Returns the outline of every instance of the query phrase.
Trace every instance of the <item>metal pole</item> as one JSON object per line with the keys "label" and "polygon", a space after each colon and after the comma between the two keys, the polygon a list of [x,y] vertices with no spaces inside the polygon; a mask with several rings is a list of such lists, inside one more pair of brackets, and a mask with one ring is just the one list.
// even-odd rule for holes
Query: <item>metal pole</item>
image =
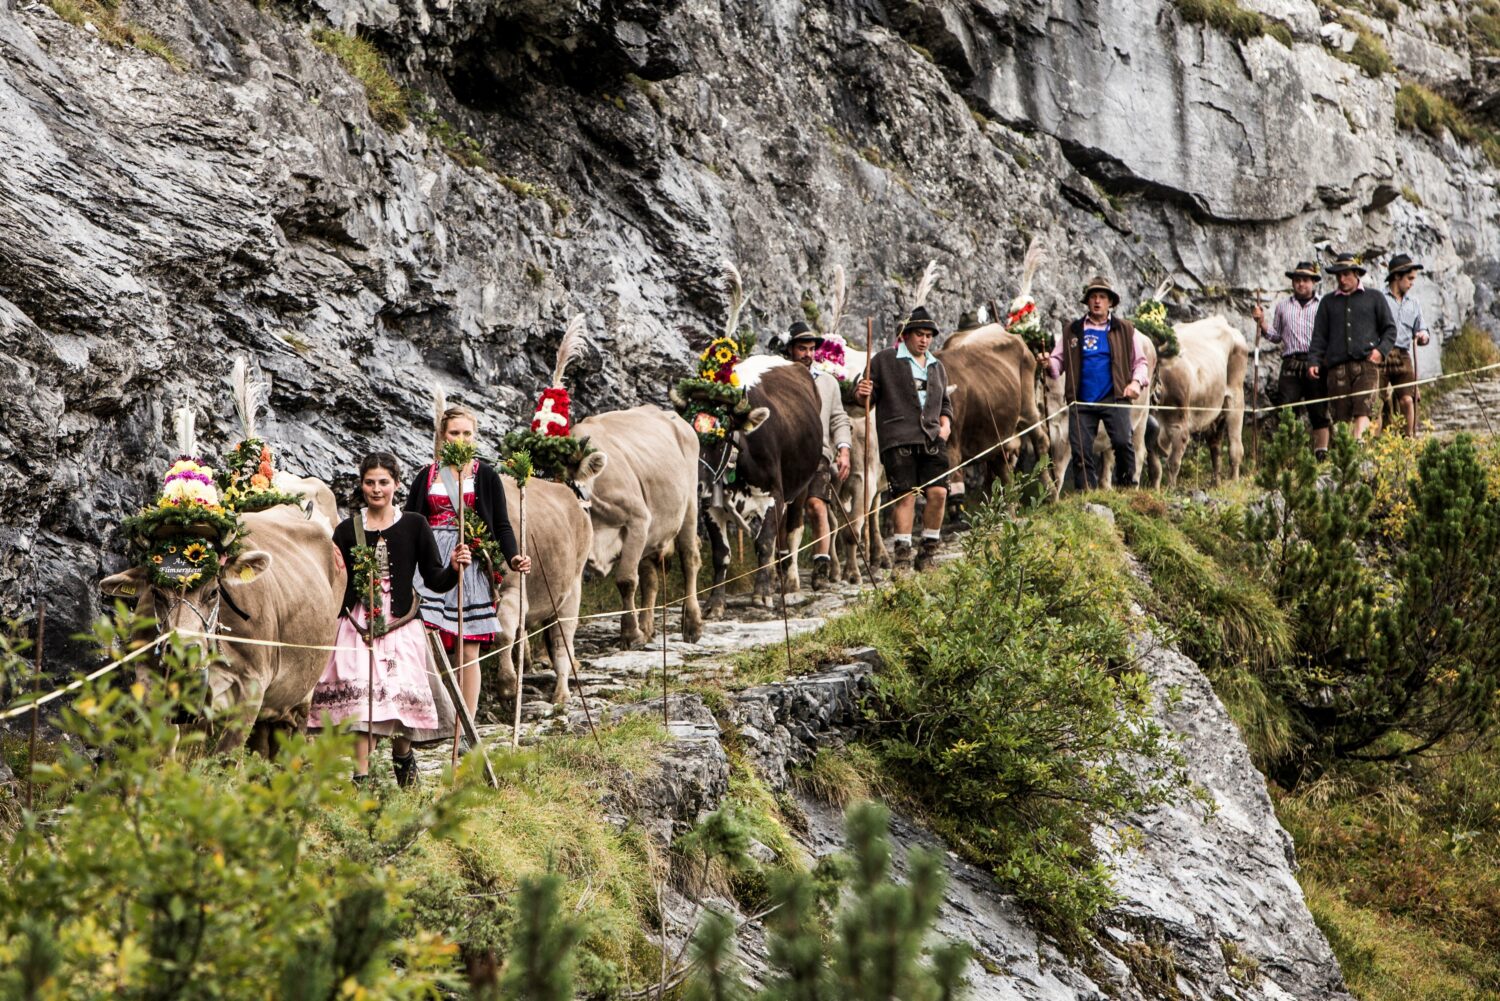
{"label": "metal pole", "polygon": [[[514,721],[511,745],[513,751],[518,749],[525,666],[528,644],[526,580],[522,574],[518,593],[519,611],[519,623],[517,629],[517,639],[520,649],[515,653],[517,658]],[[524,483],[518,483],[519,533],[519,546],[522,553],[526,552],[526,492]]]}
{"label": "metal pole", "polygon": [[[565,653],[568,659],[569,670],[578,689],[590,730],[598,747],[602,752],[602,744],[594,725],[580,678],[576,670],[571,649],[564,634],[560,633]],[[538,553],[536,561],[546,588],[549,600],[555,613],[559,610],[545,566],[545,562]],[[561,630],[562,626],[560,622],[554,627]]]}
{"label": "metal pole", "polygon": [[[33,787],[34,761],[38,730],[39,707],[33,703],[30,718],[26,782],[26,809],[30,812],[33,808]],[[33,686],[33,696],[38,692],[42,673],[46,603],[42,601],[38,605],[35,647],[35,670]]]}

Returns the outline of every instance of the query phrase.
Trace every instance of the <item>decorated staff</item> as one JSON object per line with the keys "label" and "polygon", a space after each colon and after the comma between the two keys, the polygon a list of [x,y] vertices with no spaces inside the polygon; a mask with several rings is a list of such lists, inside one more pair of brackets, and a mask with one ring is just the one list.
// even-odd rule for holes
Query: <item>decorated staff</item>
{"label": "decorated staff", "polygon": [[586,438],[572,438],[571,398],[564,384],[564,373],[577,350],[587,326],[586,316],[579,314],[571,317],[558,348],[549,385],[541,392],[528,428],[507,433],[502,440],[500,450],[501,460],[507,462],[519,452],[525,451],[533,475],[542,479],[572,484],[586,458],[598,452]]}
{"label": "decorated staff", "polygon": [[472,564],[468,546],[455,545],[446,567],[431,529],[420,513],[396,511],[393,501],[399,480],[399,464],[391,454],[377,451],[363,458],[359,471],[364,510],[338,524],[332,538],[343,557],[346,584],[335,647],[313,695],[313,718],[327,717],[334,723],[350,721],[356,734],[354,780],[359,785],[367,780],[370,748],[378,735],[393,737],[392,760],[398,784],[406,787],[416,782],[416,763],[411,744],[446,740],[449,732],[433,690],[441,691],[428,667],[426,640],[413,587],[414,575],[434,594],[455,589],[461,573]]}
{"label": "decorated staff", "polygon": [[476,554],[458,587],[443,592],[416,584],[423,622],[437,633],[459,668],[459,685],[464,705],[471,716],[477,711],[480,678],[478,663],[481,645],[493,642],[500,631],[495,604],[501,578],[507,568],[527,573],[531,562],[519,552],[507,511],[503,486],[494,467],[478,459],[475,442],[478,420],[473,409],[449,404],[441,388],[434,387],[434,462],[420,469],[409,485],[405,511],[424,516],[431,524],[441,560],[446,560],[463,543]]}
{"label": "decorated staff", "polygon": [[[513,729],[511,745],[513,751],[518,747],[521,721],[522,690],[524,685],[525,663],[528,650],[527,619],[527,601],[526,586],[518,588],[519,610],[517,633],[516,670],[517,674]],[[521,545],[524,552],[526,537],[526,486],[534,471],[530,455],[524,451],[518,451],[512,455],[506,464],[507,470],[516,481],[518,492],[518,514]],[[529,569],[529,557],[527,563]]]}

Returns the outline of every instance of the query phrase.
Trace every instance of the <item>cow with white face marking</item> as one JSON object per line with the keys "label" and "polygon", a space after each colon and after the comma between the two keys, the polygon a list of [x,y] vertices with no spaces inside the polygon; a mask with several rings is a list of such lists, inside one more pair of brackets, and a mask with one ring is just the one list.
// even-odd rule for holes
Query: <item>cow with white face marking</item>
{"label": "cow with white face marking", "polygon": [[622,603],[620,642],[627,647],[652,640],[655,619],[652,612],[661,583],[659,571],[674,553],[680,559],[685,585],[682,633],[686,642],[697,642],[701,634],[702,619],[696,592],[701,559],[697,533],[699,511],[697,483],[700,449],[696,433],[673,412],[649,405],[592,416],[572,427],[573,436],[586,439],[610,456],[609,464],[590,486],[589,517],[594,528],[587,566],[601,576],[613,573]]}

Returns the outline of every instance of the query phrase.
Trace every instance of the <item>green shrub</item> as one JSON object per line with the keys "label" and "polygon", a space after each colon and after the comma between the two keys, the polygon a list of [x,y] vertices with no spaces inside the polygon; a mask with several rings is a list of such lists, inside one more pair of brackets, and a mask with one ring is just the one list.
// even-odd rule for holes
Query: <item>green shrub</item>
{"label": "green shrub", "polygon": [[1451,133],[1455,139],[1468,144],[1477,144],[1492,164],[1500,165],[1500,134],[1486,126],[1474,122],[1464,111],[1442,96],[1417,83],[1407,81],[1398,88],[1395,98],[1395,116],[1398,127],[1413,131],[1421,131],[1435,138],[1441,137],[1445,131]]}
{"label": "green shrub", "polygon": [[1241,42],[1268,35],[1290,49],[1292,42],[1290,28],[1284,23],[1256,12],[1244,9],[1233,0],[1174,0],[1176,6],[1185,21],[1210,26]]}
{"label": "green shrub", "polygon": [[317,28],[311,33],[314,44],[333,55],[350,75],[360,82],[364,89],[371,116],[380,126],[398,132],[406,127],[410,110],[407,95],[391,75],[379,51],[368,39],[327,28]]}
{"label": "green shrub", "polygon": [[965,558],[934,576],[900,583],[885,591],[883,607],[905,653],[876,677],[877,695],[870,712],[875,746],[888,771],[952,845],[992,871],[1060,932],[1076,931],[1112,899],[1106,867],[1097,859],[1090,832],[1180,793],[1187,784],[1170,739],[1153,717],[1155,702],[1144,674],[1128,669],[1131,594],[1118,541],[1106,525],[1071,504],[1030,519],[1013,519],[997,504],[976,513],[976,528],[964,539]]}
{"label": "green shrub", "polygon": [[1488,475],[1467,435],[1449,443],[1429,441],[1420,456],[1403,540],[1388,551],[1374,544],[1373,492],[1362,470],[1363,452],[1341,426],[1331,444],[1326,484],[1309,448],[1306,428],[1294,421],[1284,423],[1267,449],[1260,480],[1270,497],[1247,521],[1247,531],[1279,607],[1286,610],[1294,626],[1296,654],[1276,676],[1277,694],[1292,711],[1304,760],[1281,762],[1275,771],[1284,782],[1294,783],[1339,758],[1388,759],[1418,754],[1451,737],[1482,734],[1490,728],[1500,664],[1500,506],[1489,492]]}
{"label": "green shrub", "polygon": [[1368,77],[1378,78],[1395,70],[1395,64],[1381,38],[1350,15],[1340,15],[1339,23],[1356,35],[1354,45],[1348,53],[1334,48],[1333,53],[1336,57],[1359,67]]}
{"label": "green shrub", "polygon": [[1488,332],[1472,323],[1466,323],[1457,335],[1443,345],[1442,366],[1444,372],[1459,373],[1500,364],[1500,348]]}
{"label": "green shrub", "polygon": [[[877,804],[867,803],[852,807],[846,817],[848,854],[823,859],[815,873],[795,872],[777,874],[772,881],[773,906],[767,917],[767,941],[770,977],[757,1001],[883,1001],[896,997],[912,1001],[947,1001],[958,997],[970,953],[964,944],[930,942],[932,926],[942,901],[945,876],[941,854],[917,848],[908,853],[908,877],[903,884],[892,880],[888,812]],[[684,997],[698,1001],[727,1001],[751,997],[733,955],[735,926],[729,915],[709,910],[693,938],[694,971]],[[731,856],[738,851],[722,831],[713,838]],[[707,823],[718,830],[726,826],[722,818],[710,817]]]}

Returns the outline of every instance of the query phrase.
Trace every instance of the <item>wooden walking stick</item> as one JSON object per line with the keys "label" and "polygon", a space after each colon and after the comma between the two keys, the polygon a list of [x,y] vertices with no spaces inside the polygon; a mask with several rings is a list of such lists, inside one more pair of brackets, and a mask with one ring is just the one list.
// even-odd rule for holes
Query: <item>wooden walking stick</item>
{"label": "wooden walking stick", "polygon": [[[463,692],[462,674],[467,667],[465,663],[467,652],[464,634],[464,618],[465,604],[464,577],[467,571],[466,567],[459,569],[459,577],[457,585],[457,615],[455,647],[460,675],[460,695],[462,700]],[[463,489],[463,479],[468,467],[466,463],[462,468],[455,466],[456,492],[453,502],[456,513],[457,534],[457,546],[464,546],[466,541],[465,522],[465,503]],[[458,761],[460,726],[458,715],[456,711],[451,752],[451,764],[456,768]],[[467,710],[467,701],[463,699],[464,706]]]}
{"label": "wooden walking stick", "polygon": [[[563,633],[559,633],[568,663],[569,670],[578,689],[580,698],[590,730],[598,749],[602,750],[602,745],[593,721],[581,680],[576,668],[571,647]],[[549,601],[555,612],[559,608],[546,569],[545,560],[538,554],[536,563],[548,594]],[[562,626],[560,622],[554,627],[561,630]]]}
{"label": "wooden walking stick", "polygon": [[[512,751],[518,749],[526,656],[528,651],[527,606],[527,581],[522,574],[518,590],[518,615],[517,638],[519,649],[516,653],[516,687],[513,731],[511,741]],[[518,450],[511,458],[509,465],[518,485],[518,542],[521,555],[526,553],[526,485],[533,472],[532,458],[528,452]]]}
{"label": "wooden walking stick", "polygon": [[[864,546],[866,567],[869,574],[870,558],[873,554],[873,534],[875,530],[870,515],[870,478],[868,474],[870,465],[870,436],[874,419],[872,402],[873,388],[871,396],[865,398],[866,411],[863,438],[863,463],[861,489],[862,520],[861,537],[856,540],[857,547]],[[867,334],[865,346],[866,357],[862,381],[868,381],[870,377],[871,360],[873,355],[873,315],[867,318]],[[872,583],[874,578],[871,573]]]}
{"label": "wooden walking stick", "polygon": [[[33,810],[33,788],[34,760],[37,741],[39,711],[37,705],[33,704],[30,715],[26,784],[26,810]],[[33,685],[33,696],[39,688],[42,671],[46,604],[44,600],[38,605],[35,647],[35,669]]]}
{"label": "wooden walking stick", "polygon": [[499,788],[498,780],[471,715],[464,702],[453,666],[438,634],[432,630],[424,630],[427,635],[429,653],[437,666],[439,677],[455,707],[457,722],[462,725],[466,737],[482,759],[486,780],[492,788]]}
{"label": "wooden walking stick", "polygon": [[[1260,419],[1259,406],[1259,360],[1261,348],[1261,329],[1257,321],[1254,339],[1255,343],[1252,366],[1252,390],[1253,394],[1252,417],[1252,461],[1258,470],[1259,465],[1258,434]],[[1257,287],[1254,301],[1257,307],[1261,307],[1262,290]]]}

